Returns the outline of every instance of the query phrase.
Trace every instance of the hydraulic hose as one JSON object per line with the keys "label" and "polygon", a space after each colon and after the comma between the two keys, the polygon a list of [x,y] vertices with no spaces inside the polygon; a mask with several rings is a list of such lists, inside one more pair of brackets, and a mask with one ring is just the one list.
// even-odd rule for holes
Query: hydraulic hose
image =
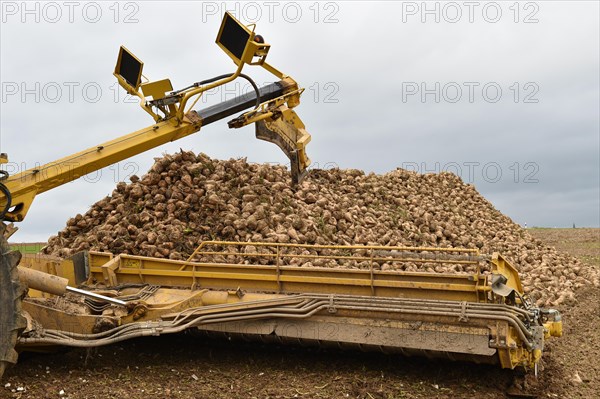
{"label": "hydraulic hose", "polygon": [[[275,300],[250,302],[242,309],[231,308],[232,304],[223,304],[208,308],[193,308],[182,312],[173,319],[124,325],[111,330],[95,334],[70,333],[66,331],[46,330],[43,337],[20,338],[23,344],[55,344],[82,347],[99,346],[141,336],[181,332],[189,328],[207,324],[235,321],[256,320],[268,318],[303,319],[308,318],[326,309],[335,308],[339,310],[370,312],[377,312],[381,311],[406,314],[454,317],[458,315],[458,310],[444,309],[444,305],[440,307],[431,306],[420,309],[413,309],[412,306],[395,308],[384,301],[370,300],[365,304],[364,298],[356,298],[341,296],[335,298],[319,295],[300,295],[290,298],[280,298]],[[466,308],[465,316],[481,320],[499,320],[507,322],[515,329],[524,346],[531,350],[534,345],[529,341],[532,335],[519,318],[492,305],[494,312],[486,312],[484,305],[479,310]]]}
{"label": "hydraulic hose", "polygon": [[[189,86],[179,90],[173,92],[170,94],[177,94],[190,88],[197,87],[215,82],[215,81],[227,78],[234,74],[224,74],[218,76],[195,83]],[[254,90],[256,95],[256,99],[255,110],[259,107],[261,102],[260,97],[259,89],[255,82],[247,75],[241,73],[239,76],[245,79],[250,83]]]}

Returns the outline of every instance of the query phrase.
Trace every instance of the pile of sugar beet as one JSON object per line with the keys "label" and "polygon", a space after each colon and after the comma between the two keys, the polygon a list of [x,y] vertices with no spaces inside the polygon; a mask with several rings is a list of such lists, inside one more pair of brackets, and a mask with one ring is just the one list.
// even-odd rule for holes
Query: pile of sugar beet
{"label": "pile of sugar beet", "polygon": [[[382,175],[368,174],[358,170],[312,170],[300,185],[293,188],[286,167],[248,163],[245,159],[213,160],[206,155],[182,152],[155,159],[154,165],[143,178],[132,176],[129,184],[120,181],[111,195],[94,204],[87,213],[70,218],[65,229],[49,239],[45,253],[66,257],[83,250],[95,250],[172,259],[187,259],[200,242],[210,240],[296,243],[311,244],[408,246],[477,248],[484,254],[498,252],[509,259],[518,269],[526,291],[538,306],[568,306],[576,301],[575,290],[588,284],[600,285],[599,273],[576,259],[544,245],[496,209],[471,186],[452,173],[424,174],[398,169]],[[445,272],[466,272],[468,267],[388,262],[374,264],[376,269]],[[316,259],[294,258],[288,264],[309,267],[339,267],[339,263]],[[371,267],[369,262],[355,263],[351,267]],[[244,249],[256,252],[256,248],[249,246]]]}

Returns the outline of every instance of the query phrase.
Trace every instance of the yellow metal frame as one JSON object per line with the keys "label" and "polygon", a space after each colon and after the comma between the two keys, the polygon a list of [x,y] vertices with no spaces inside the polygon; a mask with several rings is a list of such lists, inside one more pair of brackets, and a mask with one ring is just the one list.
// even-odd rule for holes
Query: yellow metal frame
{"label": "yellow metal frame", "polygon": [[[297,104],[301,95],[304,91],[304,87],[296,90],[292,91],[274,99],[262,103],[256,108],[241,115],[234,120],[236,124],[232,127],[241,127],[261,121],[271,119],[278,116],[281,112],[281,107],[287,104]],[[301,128],[304,128],[303,124]]]}
{"label": "yellow metal frame", "polygon": [[[290,335],[290,331],[337,329],[337,335],[318,339],[350,347],[354,341],[364,349],[374,342],[388,350],[412,354],[413,349],[449,352],[451,358],[469,360],[469,353],[482,361],[498,361],[503,368],[534,368],[541,356],[544,338],[561,335],[562,327],[559,314],[543,325],[524,325],[525,319],[535,317],[536,311],[509,303],[491,290],[494,276],[503,275],[511,286],[520,287],[518,275],[509,261],[497,254],[490,257],[480,254],[477,249],[420,247],[310,245],[258,242],[235,242],[207,241],[201,243],[187,260],[180,261],[102,252],[87,252],[88,281],[84,285],[103,295],[133,295],[139,288],[117,288],[142,285],[156,287],[151,297],[130,303],[132,308],[126,315],[111,315],[104,312],[95,318],[111,317],[118,326],[139,322],[160,324],[196,316],[238,321],[197,326],[206,331],[246,334],[249,329],[267,337],[275,333],[291,339],[315,339],[309,334]],[[69,315],[48,305],[42,298],[26,300],[24,307],[45,328],[59,330],[68,325],[73,333],[90,334],[97,320],[90,316]],[[454,274],[379,270],[378,265],[382,263],[458,264],[472,266],[472,272]],[[76,264],[69,260],[61,261],[38,256],[25,258],[26,266],[74,279]],[[277,319],[277,315],[294,305],[320,302],[323,312],[307,314],[301,320]],[[342,267],[366,261],[369,267],[361,269],[288,266],[289,258],[338,262]],[[265,320],[229,317],[230,313],[240,314],[259,308],[265,309]],[[463,349],[454,354],[452,343]],[[35,347],[36,337],[25,343]],[[485,263],[487,272],[480,270]],[[291,328],[277,328],[287,324]]]}
{"label": "yellow metal frame", "polygon": [[491,262],[498,271],[508,279],[505,285],[515,290],[523,296],[524,290],[522,284],[519,277],[518,272],[514,266],[509,262],[507,258],[498,253],[493,253],[492,255]]}
{"label": "yellow metal frame", "polygon": [[[201,124],[183,123],[179,126],[173,126],[170,122],[166,121],[148,127],[58,160],[11,176],[2,183],[11,191],[13,210],[7,213],[6,219],[12,221],[23,221],[36,195],[52,189],[92,172],[166,143],[192,134],[200,130]],[[0,197],[0,207],[6,203],[6,198]]]}
{"label": "yellow metal frame", "polygon": [[[147,283],[161,285],[187,287],[191,289],[205,288],[218,289],[230,288],[235,285],[248,292],[305,293],[341,293],[355,295],[451,300],[486,303],[492,302],[491,275],[481,273],[480,267],[484,259],[476,249],[416,247],[310,245],[257,242],[233,242],[207,241],[201,243],[187,261],[168,260],[121,254],[117,256],[108,253],[89,252],[90,279],[87,283],[114,286],[124,283]],[[435,264],[460,264],[473,266],[474,272],[456,274],[378,270],[378,263],[386,262],[397,265],[409,262]],[[353,262],[369,262],[369,269],[328,268],[324,267],[310,268],[285,265],[291,257],[313,262],[317,259],[339,262],[347,265]],[[315,255],[302,254],[298,252],[305,249],[326,253]],[[243,252],[250,246],[264,250],[253,252]],[[210,259],[202,262],[192,260],[199,256]],[[260,265],[261,259],[268,261],[270,265]],[[503,273],[494,268],[491,273]],[[382,255],[379,251],[385,251],[390,255]],[[232,264],[232,258],[236,258],[237,262]],[[247,265],[238,263],[243,260]]]}
{"label": "yellow metal frame", "polygon": [[[258,242],[210,242],[202,242],[187,261],[179,261],[91,252],[87,255],[89,268],[87,288],[109,295],[134,297],[125,309],[104,308],[75,301],[84,312],[68,313],[54,306],[48,294],[32,291],[22,306],[50,335],[25,335],[21,341],[25,346],[61,344],[94,346],[99,322],[110,320],[117,326],[140,330],[139,336],[173,332],[192,326],[209,330],[218,322],[225,332],[245,334],[246,323],[267,320],[260,327],[266,336],[273,337],[275,333],[291,339],[311,339],[307,335],[277,332],[278,321],[285,319],[295,327],[341,326],[340,333],[328,341],[369,345],[372,333],[381,347],[402,348],[404,344],[397,337],[413,337],[412,349],[446,351],[453,339],[460,338],[463,352],[489,357],[496,353],[503,368],[534,367],[540,359],[544,336],[557,336],[563,333],[559,313],[542,326],[525,326],[521,319],[537,320],[535,311],[509,302],[492,287],[493,277],[504,276],[506,285],[522,296],[523,288],[515,268],[498,253],[487,259],[474,249],[372,246],[305,245]],[[5,220],[22,221],[36,195],[106,166],[162,144],[198,132],[203,122],[198,118],[187,118],[186,107],[191,98],[238,78],[245,64],[258,65],[283,80],[287,76],[265,62],[270,45],[254,41],[254,29],[251,33],[236,71],[231,75],[200,87],[194,86],[176,93],[166,94],[173,89],[168,79],[131,86],[118,74],[119,60],[115,72],[120,84],[130,93],[140,98],[140,105],[158,122],[152,126],[37,168],[3,179],[1,183],[10,191],[14,208],[7,213]],[[289,76],[289,92],[238,118],[240,126],[252,123],[266,124],[270,142],[273,132],[295,151],[302,167],[309,166],[304,147],[311,140],[302,122],[292,109],[298,104],[301,91]],[[36,256],[25,258],[22,265],[64,277],[74,286],[81,270],[75,260],[59,260]],[[470,265],[475,269],[470,273],[452,274],[379,270],[379,263],[455,264]],[[347,265],[367,262],[368,268],[309,268],[287,265],[291,258]],[[136,288],[120,288],[125,283],[142,283],[154,285],[151,295],[143,298]],[[153,112],[147,97],[160,100],[164,118]],[[490,261],[492,273],[482,273],[481,263]],[[97,338],[106,343],[125,337]],[[472,352],[472,337],[477,339],[477,353]],[[433,346],[416,342],[421,336]],[[0,154],[0,163],[6,163],[7,157]],[[176,324],[189,319],[193,324]],[[0,208],[8,200],[0,198]],[[241,328],[229,322],[241,322]],[[248,252],[249,245],[258,249]],[[98,314],[87,314],[90,308]]]}
{"label": "yellow metal frame", "polygon": [[[199,87],[191,87],[178,93],[174,103],[169,106],[169,113],[163,117],[153,111],[151,104],[145,98],[151,96],[154,100],[158,99],[154,94],[166,95],[165,82],[171,83],[168,79],[156,82],[148,82],[134,87],[129,84],[118,73],[121,62],[123,50],[132,55],[143,67],[143,62],[122,45],[114,74],[120,84],[130,94],[140,98],[140,106],[158,122],[164,119],[171,119],[171,123],[177,126],[185,120],[185,114],[190,111],[186,108],[188,103],[193,97],[200,96],[205,92],[228,83],[239,77],[245,64],[259,66],[280,79],[289,79],[295,84],[291,78],[266,62],[266,58],[271,45],[254,41],[255,35],[254,30],[242,24],[227,11],[223,19],[216,41],[219,47],[233,60],[237,67],[235,72],[227,77]],[[219,40],[222,34],[227,18],[231,18],[249,34],[248,39],[241,60],[232,54]],[[300,101],[290,101],[287,105],[291,108],[297,105]],[[140,87],[145,88],[151,87],[151,90],[140,91]],[[155,85],[162,82],[159,90]],[[253,62],[255,57],[259,58]]]}
{"label": "yellow metal frame", "polygon": [[[6,213],[4,220],[18,222],[24,219],[36,195],[77,179],[87,174],[161,145],[187,136],[200,130],[203,121],[199,118],[186,117],[186,106],[193,97],[200,96],[207,91],[230,82],[239,77],[245,63],[257,64],[279,77],[285,76],[264,62],[266,55],[265,44],[253,42],[254,35],[251,35],[243,57],[235,72],[227,77],[199,87],[191,87],[175,95],[173,102],[169,103],[167,114],[164,118],[154,112],[146,97],[151,95],[156,101],[156,96],[165,95],[171,86],[168,79],[131,86],[118,73],[122,55],[124,51],[130,54],[143,66],[143,62],[124,47],[121,47],[114,74],[121,85],[131,94],[140,97],[140,106],[155,119],[156,124],[129,134],[36,168],[30,169],[2,180],[2,184],[10,191],[12,199],[12,209]],[[300,155],[302,170],[306,170],[310,162],[303,149],[311,139],[297,115],[290,110],[285,123],[293,123],[294,129],[301,125],[303,139],[298,144],[301,148]],[[292,108],[299,103],[299,95],[288,96],[288,107]],[[297,83],[287,76],[287,87],[297,87]],[[7,198],[0,196],[0,209],[6,205]],[[260,57],[260,63],[252,63],[252,59],[255,55]],[[0,158],[2,164],[7,162],[7,156]],[[280,135],[285,133],[280,129],[275,132]]]}
{"label": "yellow metal frame", "polygon": [[[311,161],[307,155],[306,148],[311,140],[311,136],[306,129],[304,124],[300,118],[292,108],[299,104],[301,95],[305,89],[297,89],[272,100],[264,102],[257,108],[241,115],[229,123],[230,127],[238,128],[252,124],[264,123],[269,131],[278,133],[278,138],[286,143],[286,147],[296,151],[299,170],[306,170],[310,165]],[[292,161],[291,155],[284,150],[290,159]]]}
{"label": "yellow metal frame", "polygon": [[[252,24],[253,29],[250,29],[238,20],[230,13],[226,12],[221,23],[217,37],[215,41],[218,46],[232,59],[237,66],[246,63],[250,63],[255,52],[250,50],[255,50],[255,48],[251,49],[249,48],[249,44],[253,41],[255,36],[254,29],[255,25]],[[229,17],[232,20],[241,28],[248,34],[248,40],[244,48],[241,59],[239,58],[231,52],[222,44],[221,39],[225,26],[226,22]],[[250,59],[247,58],[250,56]]]}

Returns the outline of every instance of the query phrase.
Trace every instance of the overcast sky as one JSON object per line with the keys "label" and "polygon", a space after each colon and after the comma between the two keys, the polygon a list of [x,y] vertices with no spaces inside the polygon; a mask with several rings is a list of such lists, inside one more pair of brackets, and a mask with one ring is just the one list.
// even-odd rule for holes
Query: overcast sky
{"label": "overcast sky", "polygon": [[[169,77],[176,88],[234,70],[233,62],[214,43],[223,12],[229,10],[246,23],[256,22],[258,31],[272,46],[267,60],[306,87],[298,112],[313,137],[308,152],[316,167],[358,168],[382,174],[399,167],[424,172],[452,171],[474,186],[501,211],[523,226],[600,226],[599,5],[598,1],[470,2],[195,2],[40,2],[2,1],[0,56],[1,105],[0,150],[9,154],[11,173],[45,163],[152,124],[152,120],[117,87],[112,74],[121,43],[144,61],[144,73],[151,81]],[[63,227],[68,218],[86,210],[134,172],[141,176],[162,153],[183,149],[204,152],[214,158],[246,157],[253,162],[286,162],[285,156],[273,145],[255,140],[252,126],[233,131],[223,121],[206,127],[198,134],[144,153],[91,176],[38,196],[13,241],[44,241]],[[250,90],[243,81],[207,95],[196,105],[197,109]],[[261,85],[275,79],[254,67],[244,70]]]}

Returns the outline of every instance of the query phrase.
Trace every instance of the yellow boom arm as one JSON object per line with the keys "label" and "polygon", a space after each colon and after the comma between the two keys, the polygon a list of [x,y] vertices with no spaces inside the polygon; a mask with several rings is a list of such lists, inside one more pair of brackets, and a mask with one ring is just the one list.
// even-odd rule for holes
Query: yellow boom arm
{"label": "yellow boom arm", "polygon": [[[47,164],[35,169],[30,169],[10,177],[3,183],[10,192],[12,209],[6,213],[5,220],[14,221],[21,221],[25,216],[35,196],[97,170],[173,140],[187,136],[198,131],[201,126],[188,123],[175,127],[169,121],[165,121],[100,145]],[[0,197],[0,208],[6,204],[6,198]]]}

